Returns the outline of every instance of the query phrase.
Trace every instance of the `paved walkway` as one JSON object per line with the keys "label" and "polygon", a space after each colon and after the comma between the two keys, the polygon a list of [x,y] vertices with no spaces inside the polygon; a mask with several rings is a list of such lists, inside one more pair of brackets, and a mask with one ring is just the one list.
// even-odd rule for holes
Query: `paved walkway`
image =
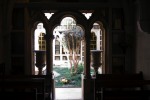
{"label": "paved walkway", "polygon": [[56,100],[82,100],[82,92],[81,88],[55,88],[55,92]]}

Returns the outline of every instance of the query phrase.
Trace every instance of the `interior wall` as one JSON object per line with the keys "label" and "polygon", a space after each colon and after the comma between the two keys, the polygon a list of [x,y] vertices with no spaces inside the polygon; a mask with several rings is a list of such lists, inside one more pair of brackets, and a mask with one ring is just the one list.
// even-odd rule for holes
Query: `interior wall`
{"label": "interior wall", "polygon": [[[149,22],[149,18],[147,18],[148,13],[147,15],[146,12],[147,14],[147,10],[144,8],[147,7],[147,9],[150,8],[150,7],[143,5],[147,2],[142,2],[142,3],[138,1],[139,2],[137,2],[139,6],[138,5],[137,12],[137,24],[136,22],[137,27],[136,42],[136,72],[142,71],[144,75],[144,76],[146,79],[150,79],[150,71],[149,73],[150,69],[150,44],[149,46],[150,40],[150,32],[148,31],[149,29],[148,30],[149,25],[146,23]],[[141,22],[142,20],[142,24]]]}
{"label": "interior wall", "polygon": [[[136,36],[136,46],[135,51],[136,53],[135,57],[136,61],[135,64],[136,70],[137,72],[142,71],[144,72],[145,77],[150,79],[150,73],[149,75],[150,66],[149,68],[150,62],[150,48],[149,44],[150,40],[150,32],[146,32],[143,27],[148,27],[150,26],[146,23],[149,22],[149,16],[147,16],[147,10],[149,7],[148,5],[144,7],[145,3],[147,4],[147,2],[146,2],[144,3],[144,0],[141,2],[142,6],[140,6],[141,12],[140,12],[142,16],[141,15],[140,23],[137,24],[139,24]],[[4,14],[3,15],[4,11],[8,11],[9,10],[4,10],[4,8],[8,8],[12,6],[10,6],[7,6],[8,3],[10,5],[11,2],[9,3],[6,2],[5,6],[1,4],[4,3],[4,1],[4,0],[2,1],[0,1],[0,62],[4,62],[3,61],[7,62],[8,65],[10,61],[10,48],[8,44],[9,44],[10,40],[9,35],[6,39],[6,35],[9,34],[9,31],[8,31],[6,26],[9,26],[9,28],[11,27],[10,24],[10,18],[9,20],[5,17],[7,16],[11,16],[8,14]],[[7,23],[3,23],[3,21],[4,17],[6,19],[6,21],[8,20],[8,22]],[[129,28],[128,32],[131,28],[132,31],[132,26],[128,26],[131,24],[126,24]],[[130,60],[134,62],[132,58],[130,56],[127,58],[131,58]],[[6,25],[5,28],[6,28],[4,31],[4,24]],[[131,16],[129,16],[128,19],[131,19]],[[130,54],[135,52],[133,52],[129,51]],[[130,22],[132,20],[126,20]],[[4,36],[5,38],[5,39],[1,37]],[[127,65],[127,66],[132,67],[132,66]],[[10,0],[5,0],[7,1],[9,1]],[[128,14],[128,9],[127,12]],[[146,15],[147,17],[145,18]],[[140,1],[142,0],[138,0]],[[5,57],[4,55],[5,53]],[[127,16],[126,17],[127,19]],[[143,29],[140,29],[141,28]],[[6,33],[8,34],[5,34]]]}
{"label": "interior wall", "polygon": [[139,4],[140,4],[139,9],[140,7],[140,23],[141,27],[145,32],[149,32],[150,34],[150,27],[149,29],[150,23],[150,13],[146,12],[150,9],[149,2],[149,0],[138,0]]}
{"label": "interior wall", "polygon": [[150,40],[150,34],[146,33],[148,32],[143,32],[143,31],[139,29],[137,33],[137,46],[136,51],[137,49],[136,54],[136,70],[137,72],[142,71],[143,71],[144,76],[146,79],[150,79],[150,71],[149,73],[150,69],[150,44],[149,46]]}
{"label": "interior wall", "polygon": [[[3,62],[3,59],[2,58],[3,58],[3,49],[2,49],[3,48],[3,41],[2,41],[2,6],[0,6],[0,63]],[[1,1],[0,1],[1,2]],[[1,3],[0,4],[1,4]]]}

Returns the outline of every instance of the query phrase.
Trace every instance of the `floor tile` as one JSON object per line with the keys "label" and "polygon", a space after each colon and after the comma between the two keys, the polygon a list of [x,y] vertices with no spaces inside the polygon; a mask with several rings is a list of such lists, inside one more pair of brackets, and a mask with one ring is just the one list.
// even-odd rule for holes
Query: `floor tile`
{"label": "floor tile", "polygon": [[55,92],[56,100],[82,100],[82,95],[81,88],[55,88]]}

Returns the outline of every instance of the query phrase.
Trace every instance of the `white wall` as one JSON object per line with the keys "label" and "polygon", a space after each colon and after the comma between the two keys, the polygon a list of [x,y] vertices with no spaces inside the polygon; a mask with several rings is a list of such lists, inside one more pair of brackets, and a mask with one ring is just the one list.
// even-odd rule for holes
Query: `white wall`
{"label": "white wall", "polygon": [[140,29],[140,25],[138,24],[140,23],[136,23],[139,25],[138,27],[137,34],[137,39],[136,43],[137,41],[136,54],[136,71],[139,72],[139,71],[143,71],[144,75],[144,76],[146,79],[150,79],[150,33],[145,32],[144,33],[142,29]]}

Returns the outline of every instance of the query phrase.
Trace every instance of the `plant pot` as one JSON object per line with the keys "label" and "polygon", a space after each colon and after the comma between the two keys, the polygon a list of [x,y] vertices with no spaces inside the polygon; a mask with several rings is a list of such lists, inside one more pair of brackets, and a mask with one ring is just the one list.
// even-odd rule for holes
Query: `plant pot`
{"label": "plant pot", "polygon": [[36,63],[35,64],[39,71],[39,73],[37,74],[42,75],[42,70],[43,68],[46,64],[46,51],[39,50],[41,51],[34,51],[36,55]]}
{"label": "plant pot", "polygon": [[94,69],[95,73],[95,75],[98,74],[98,68],[100,67],[101,63],[101,56],[102,50],[91,50],[91,64]]}

